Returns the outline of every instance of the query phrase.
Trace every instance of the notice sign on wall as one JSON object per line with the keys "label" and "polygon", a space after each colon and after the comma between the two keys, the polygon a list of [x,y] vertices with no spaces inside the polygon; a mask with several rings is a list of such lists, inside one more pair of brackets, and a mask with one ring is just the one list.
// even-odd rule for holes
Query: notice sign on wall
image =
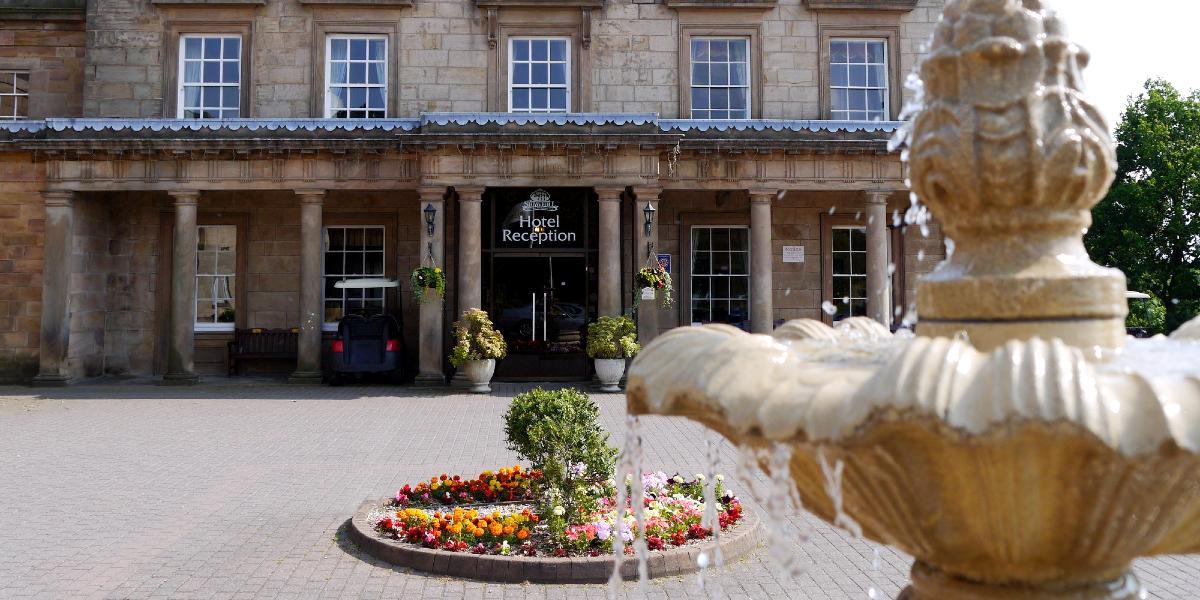
{"label": "notice sign on wall", "polygon": [[668,274],[672,274],[672,258],[671,254],[657,254],[656,256],[659,266],[665,270]]}
{"label": "notice sign on wall", "polygon": [[805,246],[783,246],[783,263],[805,263]]}

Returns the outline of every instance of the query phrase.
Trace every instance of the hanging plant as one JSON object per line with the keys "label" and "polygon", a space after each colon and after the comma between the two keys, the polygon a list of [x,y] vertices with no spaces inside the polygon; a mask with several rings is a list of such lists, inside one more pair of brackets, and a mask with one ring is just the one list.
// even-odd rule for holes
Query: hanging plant
{"label": "hanging plant", "polygon": [[661,308],[668,308],[672,303],[672,291],[673,287],[671,275],[660,263],[653,266],[642,267],[638,272],[635,278],[635,304],[640,298],[640,290],[644,288],[654,289],[661,301]]}
{"label": "hanging plant", "polygon": [[414,295],[418,302],[423,301],[428,290],[436,290],[438,297],[444,297],[446,282],[444,271],[437,267],[422,266],[414,270],[411,276],[411,282]]}

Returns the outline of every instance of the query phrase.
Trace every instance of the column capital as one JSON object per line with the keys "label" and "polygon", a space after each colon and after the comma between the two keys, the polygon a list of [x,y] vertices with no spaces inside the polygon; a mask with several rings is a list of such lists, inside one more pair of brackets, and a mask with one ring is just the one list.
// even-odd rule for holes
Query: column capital
{"label": "column capital", "polygon": [[886,205],[888,200],[894,192],[891,190],[863,190],[868,204],[881,204]]}
{"label": "column capital", "polygon": [[485,190],[485,186],[467,185],[455,185],[454,189],[460,202],[481,202],[482,198],[482,194]]}
{"label": "column capital", "polygon": [[639,201],[650,201],[655,202],[659,201],[664,190],[659,186],[635,185],[632,188],[634,194]]}
{"label": "column capital", "polygon": [[198,201],[200,193],[198,190],[172,190],[167,192],[173,199],[176,206],[195,205]]}
{"label": "column capital", "polygon": [[71,207],[73,201],[75,196],[75,192],[69,191],[48,190],[42,192],[42,194],[45,206],[64,207]]}
{"label": "column capital", "polygon": [[300,200],[301,204],[323,204],[327,191],[323,189],[297,189],[292,191]]}
{"label": "column capital", "polygon": [[447,192],[446,186],[422,186],[417,188],[418,197],[422,203],[431,202],[441,202],[445,199]]}
{"label": "column capital", "polygon": [[784,190],[766,189],[752,189],[747,190],[751,204],[770,204],[775,198],[780,198],[785,194]]}
{"label": "column capital", "polygon": [[595,187],[594,189],[598,196],[599,202],[605,202],[620,201],[622,195],[625,191],[625,186],[619,187]]}

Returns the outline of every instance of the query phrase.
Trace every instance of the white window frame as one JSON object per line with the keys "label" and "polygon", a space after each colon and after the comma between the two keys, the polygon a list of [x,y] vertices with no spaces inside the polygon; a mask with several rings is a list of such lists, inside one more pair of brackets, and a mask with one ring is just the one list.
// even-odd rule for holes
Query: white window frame
{"label": "white window frame", "polygon": [[[710,117],[695,117],[696,110],[711,111],[711,91],[709,108],[697,109],[691,95],[696,88],[709,89],[722,89],[729,90],[741,87],[745,92],[745,117],[719,119],[715,120],[748,120],[753,118],[753,102],[752,91],[753,73],[752,48],[753,40],[747,36],[725,35],[693,35],[688,38],[687,48],[688,58],[688,84],[687,88],[689,109],[689,118],[701,120],[714,120]],[[709,84],[696,84],[694,80],[694,67],[695,61],[693,45],[697,41],[741,41],[746,43],[746,52],[745,56],[746,74],[744,85],[737,86],[727,83],[723,85],[712,85],[711,80],[711,70]],[[731,61],[726,60],[723,64],[735,64]],[[710,60],[704,62],[712,65],[710,49]],[[728,108],[718,110],[733,110]]]}
{"label": "white window frame", "polygon": [[[689,295],[687,299],[688,321],[694,323],[693,305],[695,277],[705,277],[711,279],[718,277],[731,278],[735,277],[744,278],[746,283],[746,320],[749,321],[749,313],[752,303],[752,293],[750,279],[750,272],[752,261],[750,239],[750,227],[746,225],[709,225],[693,225],[689,228],[688,237],[689,260],[687,277],[689,278],[688,285]],[[735,253],[745,254],[746,272],[734,274],[696,273],[696,250],[694,240],[694,233],[701,229],[709,230],[709,249],[704,251],[710,253],[710,271],[712,263],[711,254],[715,251],[711,250],[711,236],[713,230],[741,230],[745,232],[745,251],[728,249],[721,251],[731,255]],[[714,298],[712,294],[710,285],[710,292],[708,297],[710,318],[708,322],[713,322],[711,318]],[[731,293],[718,299],[728,303],[739,298],[733,298]]]}
{"label": "white window frame", "polygon": [[[846,114],[844,119],[836,117],[837,113],[870,112],[870,108],[864,108],[861,112],[851,109],[845,110],[837,109],[833,95],[835,90],[845,90],[848,95],[851,91],[864,90],[868,91],[875,90],[881,91],[883,99],[883,112],[881,120],[885,121],[889,119],[891,114],[890,97],[892,91],[891,87],[889,47],[889,40],[885,38],[855,37],[834,37],[829,40],[829,59],[823,67],[829,75],[829,103],[831,120],[850,120]],[[882,45],[882,63],[869,62],[863,63],[850,63],[847,56],[847,62],[837,64],[843,66],[857,65],[861,64],[866,67],[879,66],[883,67],[881,86],[869,86],[869,69],[867,79],[863,86],[852,86],[848,73],[845,86],[833,86],[833,44],[838,42],[849,43],[878,43]],[[867,121],[874,120],[868,117]]]}
{"label": "white window frame", "polygon": [[[201,300],[200,295],[201,286],[200,285],[201,277],[213,277],[215,282],[217,277],[228,277],[234,282],[235,288],[228,296],[220,299],[230,301],[234,308],[235,314],[239,310],[236,287],[237,283],[238,251],[238,237],[237,225],[223,224],[219,225],[198,225],[198,230],[228,228],[234,231],[232,251],[233,257],[233,273],[217,273],[217,263],[211,264],[209,270],[203,272],[199,259],[199,247],[197,253],[196,283],[194,293],[194,304],[198,304]],[[213,321],[200,321],[197,313],[194,331],[199,332],[231,332],[235,330],[236,324],[236,315],[235,322],[220,322],[216,320],[219,315],[217,302],[218,298],[214,297],[208,299],[213,302]],[[198,239],[204,237],[198,234]]]}
{"label": "white window frame", "polygon": [[[508,85],[507,97],[509,113],[526,114],[563,114],[571,112],[572,102],[573,67],[572,38],[564,36],[513,36],[508,39],[507,81]],[[533,41],[536,40],[564,41],[565,49],[565,84],[549,84],[549,77],[546,84],[515,84],[513,76],[514,72],[514,43],[518,41]],[[530,90],[537,89],[546,89],[548,94],[550,89],[565,89],[565,110],[535,110],[531,108],[515,110],[513,106],[513,92],[515,88]],[[528,60],[522,62],[529,64],[535,64],[531,55]],[[547,65],[558,62],[546,60]],[[536,61],[538,65],[544,61]]]}
{"label": "white window frame", "polygon": [[[364,230],[364,236],[366,230],[378,229],[382,234],[383,250],[380,252],[383,260],[379,274],[362,274],[355,276],[362,278],[386,277],[387,269],[387,243],[386,239],[387,229],[384,225],[371,225],[367,224],[361,225],[348,224],[344,225],[327,225],[322,227],[322,249],[321,286],[322,327],[323,331],[336,331],[338,321],[324,321],[327,299],[325,292],[327,281],[332,278],[346,278],[346,275],[328,274],[325,258],[330,251],[325,245],[328,232],[333,229],[348,230]],[[385,291],[381,298],[381,310],[387,312],[387,295]],[[345,308],[346,304],[345,289],[341,299],[343,317],[346,313]],[[362,250],[361,253],[365,254],[367,250]],[[346,251],[335,251],[344,254]]]}
{"label": "white window frame", "polygon": [[[866,247],[866,227],[861,225],[832,225],[831,230],[831,236],[829,248],[831,253],[830,292],[831,301],[835,307],[839,309],[832,317],[836,321],[855,316],[852,308],[855,302],[861,301],[863,308],[863,312],[860,316],[865,316],[868,312],[867,304],[866,281],[868,277],[865,267],[868,249]],[[836,240],[833,233],[838,230],[854,230],[862,232],[863,242],[863,247],[860,251],[851,243],[850,248],[846,250],[839,250],[836,246]],[[862,279],[864,293],[863,297],[851,296],[844,296],[840,297],[836,295],[834,283],[838,278],[845,278],[852,281],[856,278]],[[837,261],[833,260],[837,254],[849,254],[850,273],[838,273],[836,269]],[[863,255],[864,270],[861,274],[854,272],[854,257],[857,253]],[[838,317],[841,307],[846,305],[845,298],[849,298],[848,315]],[[852,283],[848,289],[853,290]],[[853,235],[848,239],[853,239]]]}
{"label": "white window frame", "polygon": [[[243,65],[245,45],[245,40],[241,34],[219,33],[188,33],[179,35],[178,46],[176,103],[177,107],[176,117],[181,119],[185,118],[186,104],[186,87],[201,87],[201,112],[203,112],[203,90],[207,87],[216,87],[222,90],[221,97],[225,88],[231,85],[224,83],[224,63],[232,61],[223,57],[224,39],[239,39],[238,56],[235,60],[237,64],[238,81],[236,85],[238,102],[237,108],[239,117],[244,116],[246,108],[243,104],[242,88],[243,82]],[[222,57],[213,59],[203,57],[203,41],[200,60],[201,66],[201,79],[199,84],[189,84],[185,82],[186,63],[190,60],[186,58],[186,42],[190,39],[206,40],[211,38],[222,39]],[[221,77],[221,82],[211,83],[203,81],[203,65],[210,61],[216,61],[222,66],[219,70]],[[226,108],[222,105],[219,111],[223,113]],[[222,114],[219,118],[224,118]]]}
{"label": "white window frame", "polygon": [[[29,90],[31,75],[30,71],[14,70],[0,70],[0,78],[4,79],[9,86],[9,91],[0,91],[0,99],[11,98],[12,104],[12,112],[0,114],[0,120],[21,120],[29,118],[29,105],[30,97]],[[23,92],[18,92],[17,81],[20,76],[24,76],[25,88]],[[24,111],[20,110],[23,105]]]}
{"label": "white window frame", "polygon": [[349,53],[345,61],[347,65],[347,84],[335,84],[339,87],[368,89],[368,95],[370,89],[383,89],[383,118],[388,118],[389,90],[390,83],[388,75],[390,67],[388,58],[390,52],[388,35],[375,34],[349,34],[331,33],[326,35],[324,88],[325,104],[324,117],[330,119],[337,118],[333,114],[332,100],[334,96],[332,89],[334,85],[331,80],[333,69],[333,52],[332,44],[335,39],[353,40],[357,39],[370,41],[379,40],[383,42],[383,75],[381,84],[359,83],[349,83],[350,63],[361,62],[366,64],[368,69],[377,61],[369,59],[362,61],[350,60]]}

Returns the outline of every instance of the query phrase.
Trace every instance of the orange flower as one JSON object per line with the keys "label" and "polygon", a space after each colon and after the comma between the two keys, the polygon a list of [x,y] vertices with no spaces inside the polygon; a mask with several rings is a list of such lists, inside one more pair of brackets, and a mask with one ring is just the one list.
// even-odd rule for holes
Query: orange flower
{"label": "orange flower", "polygon": [[511,535],[515,532],[515,527],[512,525],[507,525],[502,528],[504,535]]}
{"label": "orange flower", "polygon": [[529,529],[522,528],[517,531],[517,540],[525,540],[529,535]]}
{"label": "orange flower", "polygon": [[499,536],[504,532],[504,528],[501,524],[493,522],[490,527],[490,531],[493,536]]}

